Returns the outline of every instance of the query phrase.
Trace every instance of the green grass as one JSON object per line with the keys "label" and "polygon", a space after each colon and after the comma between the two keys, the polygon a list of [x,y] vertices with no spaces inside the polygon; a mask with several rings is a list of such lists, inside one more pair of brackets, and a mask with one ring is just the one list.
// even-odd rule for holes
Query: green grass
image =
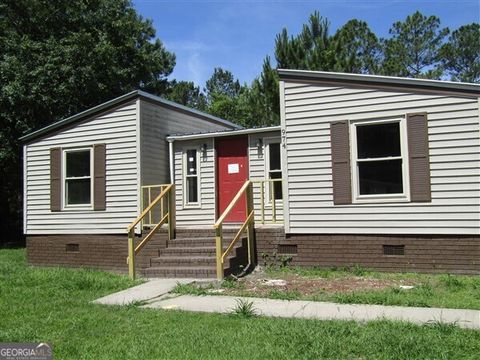
{"label": "green grass", "polygon": [[351,322],[278,319],[261,317],[250,317],[187,313],[139,308],[140,302],[121,307],[112,307],[90,304],[91,300],[135,284],[129,278],[97,271],[48,268],[32,268],[25,265],[25,250],[0,250],[0,342],[46,341],[53,344],[54,359],[281,359],[392,359],[476,359],[480,350],[480,331],[463,330],[456,327],[433,324],[422,326],[385,321],[362,324]]}

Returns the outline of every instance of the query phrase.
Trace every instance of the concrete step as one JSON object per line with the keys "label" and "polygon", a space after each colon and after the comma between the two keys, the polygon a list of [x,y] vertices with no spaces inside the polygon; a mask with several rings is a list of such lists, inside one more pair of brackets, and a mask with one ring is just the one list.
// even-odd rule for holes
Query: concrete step
{"label": "concrete step", "polygon": [[[215,269],[216,263],[216,256],[160,256],[162,257],[152,258],[151,261],[151,266],[154,267],[158,266],[173,267],[178,267],[176,266],[185,267],[209,266]],[[228,267],[230,257],[225,260],[225,266]]]}
{"label": "concrete step", "polygon": [[[143,269],[142,274],[147,277],[207,278],[212,277],[216,277],[216,252],[214,231],[209,229],[201,229],[196,232],[190,229],[188,231],[184,229],[177,234],[176,239],[167,242],[167,248],[158,249],[158,256],[150,257],[150,267]],[[237,242],[234,248],[225,261],[224,268],[226,275],[235,271],[245,265],[246,245],[246,236],[242,236],[241,240]],[[223,247],[224,251],[230,243],[237,230],[233,229],[229,229],[224,235]]]}
{"label": "concrete step", "polygon": [[159,256],[216,256],[216,250],[215,246],[209,246],[201,247],[171,247],[159,250]]}
{"label": "concrete step", "polygon": [[[176,238],[189,238],[202,237],[206,237],[215,238],[215,231],[212,226],[212,228],[191,229],[189,228],[176,228]],[[222,231],[224,236],[230,237],[234,238],[233,237],[240,228],[242,224],[238,224],[238,225],[230,227],[223,227]]]}
{"label": "concrete step", "polygon": [[[187,247],[207,247],[211,246],[215,247],[215,237],[197,237],[195,238],[177,238],[172,240],[168,242],[168,247],[174,248]],[[224,248],[229,245],[232,239],[230,238],[223,238],[223,244]],[[237,244],[241,244],[242,240],[238,240]],[[245,236],[241,239],[246,238]]]}
{"label": "concrete step", "polygon": [[157,277],[176,278],[174,277],[183,278],[216,278],[216,272],[215,267],[207,266],[199,266],[193,267],[177,266],[173,267],[167,266],[157,266],[148,268],[142,270],[142,275],[146,277]]}
{"label": "concrete step", "polygon": [[204,247],[215,246],[215,239],[210,237],[211,238],[204,237],[201,237],[197,238],[189,238],[191,239],[183,238],[177,238],[170,241],[169,241],[167,246],[170,248],[193,247]]}

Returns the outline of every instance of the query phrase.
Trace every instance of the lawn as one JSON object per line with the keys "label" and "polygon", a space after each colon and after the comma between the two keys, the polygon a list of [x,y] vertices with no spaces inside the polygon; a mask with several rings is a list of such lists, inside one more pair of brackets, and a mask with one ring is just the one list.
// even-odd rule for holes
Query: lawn
{"label": "lawn", "polygon": [[449,325],[433,324],[422,326],[387,321],[359,324],[352,322],[277,319],[258,317],[245,318],[240,316],[185,313],[140,308],[134,304],[123,307],[110,307],[91,304],[92,299],[135,284],[125,277],[98,271],[49,268],[32,268],[25,265],[25,250],[0,250],[0,342],[46,341],[53,345],[55,359],[238,359],[294,358],[311,359],[382,359],[401,358],[460,359],[477,358],[480,348],[480,331],[465,330]]}
{"label": "lawn", "polygon": [[186,293],[199,295],[206,294],[212,294],[255,297],[264,297],[276,299],[295,300],[329,301],[339,303],[393,305],[407,306],[473,309],[480,309],[480,277],[442,274],[437,275],[410,273],[385,273],[369,271],[359,267],[348,269],[334,269],[275,267],[267,267],[262,271],[256,271],[252,274],[237,281],[227,279],[221,284],[221,289],[217,289],[212,285],[179,285],[174,291],[178,293]]}

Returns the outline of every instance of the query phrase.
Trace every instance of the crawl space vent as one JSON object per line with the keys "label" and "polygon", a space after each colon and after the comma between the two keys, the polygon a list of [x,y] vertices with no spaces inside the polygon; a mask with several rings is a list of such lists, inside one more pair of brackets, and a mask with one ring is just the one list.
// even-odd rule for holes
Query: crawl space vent
{"label": "crawl space vent", "polygon": [[277,253],[280,254],[289,254],[287,255],[297,254],[297,245],[295,244],[279,244],[278,247]]}
{"label": "crawl space vent", "polygon": [[79,244],[76,244],[72,243],[70,244],[66,244],[66,252],[71,252],[69,253],[75,252],[79,252]]}
{"label": "crawl space vent", "polygon": [[383,253],[384,255],[397,256],[404,256],[405,254],[405,245],[383,245]]}

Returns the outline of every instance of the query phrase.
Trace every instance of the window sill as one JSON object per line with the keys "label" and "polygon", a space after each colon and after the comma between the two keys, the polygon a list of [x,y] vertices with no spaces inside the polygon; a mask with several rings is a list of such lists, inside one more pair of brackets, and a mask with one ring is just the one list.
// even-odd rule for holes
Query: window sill
{"label": "window sill", "polygon": [[355,204],[362,204],[383,203],[406,203],[410,202],[410,199],[405,195],[398,195],[386,196],[380,195],[382,196],[369,196],[363,197],[365,196],[353,198],[354,199],[352,203]]}
{"label": "window sill", "polygon": [[92,211],[94,210],[93,206],[89,205],[90,206],[86,206],[70,207],[66,207],[62,208],[61,212],[67,212],[84,211]]}
{"label": "window sill", "polygon": [[202,208],[201,204],[184,204],[183,207],[185,209],[200,209]]}

